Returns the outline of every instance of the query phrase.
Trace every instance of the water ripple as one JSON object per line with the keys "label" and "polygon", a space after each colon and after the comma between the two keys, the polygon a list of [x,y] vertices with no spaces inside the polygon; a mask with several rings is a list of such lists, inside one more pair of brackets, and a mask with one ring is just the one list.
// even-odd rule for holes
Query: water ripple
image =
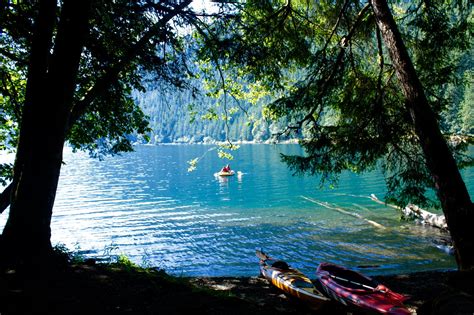
{"label": "water ripple", "polygon": [[[244,145],[236,152],[232,167],[243,172],[243,176],[221,179],[213,175],[224,162],[211,154],[207,154],[194,173],[187,173],[187,161],[206,153],[210,147],[197,145],[193,146],[138,146],[135,153],[127,153],[102,162],[90,159],[84,154],[73,155],[67,150],[64,156],[66,163],[62,170],[52,222],[52,242],[61,242],[72,248],[77,248],[86,256],[127,254],[134,262],[156,265],[176,275],[245,276],[258,274],[258,266],[254,251],[261,248],[312,276],[318,263],[324,261],[339,263],[354,268],[361,265],[377,265],[381,267],[364,270],[368,274],[407,272],[436,268],[454,268],[454,260],[431,245],[432,239],[440,236],[438,231],[428,230],[400,221],[395,211],[375,203],[366,197],[373,193],[382,198],[385,192],[382,175],[376,172],[359,176],[343,172],[338,188],[319,190],[319,179],[307,177],[294,177],[279,160],[279,153],[301,153],[297,146]],[[376,229],[363,221],[305,200],[301,195],[332,204],[386,226],[385,230]],[[474,178],[474,172],[463,173],[472,193]],[[5,216],[1,216],[0,224],[4,224]]]}

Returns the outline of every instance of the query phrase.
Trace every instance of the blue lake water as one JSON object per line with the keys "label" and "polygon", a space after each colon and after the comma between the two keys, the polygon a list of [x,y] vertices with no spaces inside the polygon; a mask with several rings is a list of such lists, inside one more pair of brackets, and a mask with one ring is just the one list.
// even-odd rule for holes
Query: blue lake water
{"label": "blue lake water", "polygon": [[[243,175],[223,178],[214,175],[226,161],[218,158],[212,146],[200,145],[164,145],[159,146],[137,146],[135,152],[107,158],[103,161],[90,159],[87,154],[66,151],[52,221],[52,243],[63,243],[71,249],[77,249],[87,256],[117,255],[125,254],[138,264],[151,265],[165,269],[170,274],[188,276],[250,276],[259,274],[255,249],[263,249],[273,256],[284,259],[313,278],[318,262],[328,261],[354,268],[363,265],[376,265],[380,267],[364,269],[366,274],[384,274],[456,267],[454,259],[434,246],[432,240],[440,236],[440,231],[401,221],[396,210],[368,199],[372,193],[382,199],[385,192],[384,180],[377,171],[360,176],[349,173],[342,174],[338,188],[319,190],[319,179],[314,177],[295,177],[280,160],[280,153],[301,153],[299,145],[243,145],[234,155],[231,167]],[[187,172],[187,161],[203,155],[195,172]],[[469,171],[464,175],[472,195],[474,186],[474,171]],[[332,208],[358,214],[360,219]],[[0,227],[3,227],[6,215],[1,215]],[[384,228],[377,227],[366,220],[381,224]],[[327,202],[331,209],[317,202]]]}

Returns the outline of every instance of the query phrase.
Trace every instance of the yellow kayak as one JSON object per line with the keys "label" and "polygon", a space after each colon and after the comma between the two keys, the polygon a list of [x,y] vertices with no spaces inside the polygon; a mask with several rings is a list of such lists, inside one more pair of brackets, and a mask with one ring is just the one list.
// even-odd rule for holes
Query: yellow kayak
{"label": "yellow kayak", "polygon": [[274,259],[270,257],[261,251],[257,250],[256,254],[260,261],[260,270],[262,275],[275,286],[290,295],[309,303],[313,309],[317,309],[330,300],[330,299],[323,295],[314,285],[311,280],[298,270],[290,267],[286,262]]}

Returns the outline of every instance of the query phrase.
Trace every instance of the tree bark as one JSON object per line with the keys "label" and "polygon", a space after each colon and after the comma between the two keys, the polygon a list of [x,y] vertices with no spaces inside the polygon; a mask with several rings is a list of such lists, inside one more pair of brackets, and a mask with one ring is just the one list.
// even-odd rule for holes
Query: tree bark
{"label": "tree bark", "polygon": [[63,1],[52,57],[50,51],[56,17],[56,0],[43,0],[36,24],[29,69],[25,103],[20,126],[20,134],[13,174],[10,213],[2,235],[2,245],[8,256],[16,263],[37,264],[51,254],[50,227],[52,212],[62,161],[62,154],[68,122],[72,106],[72,101],[82,48],[88,28],[90,1]]}
{"label": "tree bark", "polygon": [[12,184],[10,183],[4,190],[0,195],[0,215],[10,204],[10,200],[12,188]]}
{"label": "tree bark", "polygon": [[406,100],[406,106],[409,111],[429,169],[434,181],[437,195],[441,203],[454,244],[457,263],[460,270],[467,270],[474,269],[474,207],[453,156],[441,132],[435,115],[428,102],[423,88],[393,17],[385,0],[370,0],[376,21],[388,50],[399,81]]}

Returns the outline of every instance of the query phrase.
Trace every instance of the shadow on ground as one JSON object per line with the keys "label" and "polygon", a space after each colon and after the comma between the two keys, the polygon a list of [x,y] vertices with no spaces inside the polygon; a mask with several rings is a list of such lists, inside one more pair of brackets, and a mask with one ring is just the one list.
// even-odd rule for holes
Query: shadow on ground
{"label": "shadow on ground", "polygon": [[[256,277],[234,278],[174,278],[158,270],[96,264],[82,264],[69,266],[58,270],[40,273],[30,272],[20,272],[10,269],[2,271],[0,275],[0,315],[19,314],[190,314],[319,314],[357,314],[358,312],[335,303],[330,303],[317,312],[295,300],[288,298],[262,278]],[[373,277],[395,291],[412,296],[407,304],[412,311],[421,314],[474,314],[474,273],[452,272],[426,272],[403,275]]]}

